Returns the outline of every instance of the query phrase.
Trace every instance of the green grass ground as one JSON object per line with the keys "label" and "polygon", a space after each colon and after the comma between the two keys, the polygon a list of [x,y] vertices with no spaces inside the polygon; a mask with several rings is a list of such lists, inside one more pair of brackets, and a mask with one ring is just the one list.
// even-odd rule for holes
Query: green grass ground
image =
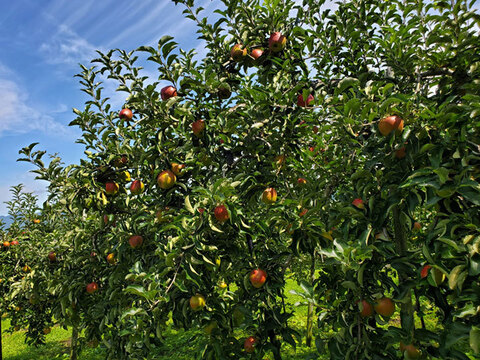
{"label": "green grass ground", "polygon": [[[14,332],[13,335],[4,331],[9,328],[9,323],[8,319],[2,319],[2,326],[3,360],[40,360],[69,359],[68,350],[69,340],[71,335],[70,331],[55,326],[46,338],[46,345],[38,347],[29,346],[25,344],[25,336],[23,331]],[[189,331],[169,329],[164,335],[166,340],[164,348],[162,352],[166,355],[159,355],[158,359],[161,360],[173,359],[178,360],[192,360],[195,352],[203,342],[203,336],[199,336],[192,340],[192,338],[201,330],[189,330]],[[291,325],[305,336],[306,318],[307,310],[306,306],[297,308],[293,305],[302,299],[298,296],[289,293],[290,290],[294,290],[301,291],[300,287],[292,279],[287,282],[286,294],[288,295],[287,306],[295,310],[297,315],[291,319]],[[299,344],[296,352],[289,346],[285,344],[285,359],[300,360],[310,359],[316,352],[314,348],[308,348]],[[105,349],[99,348],[95,349],[87,349],[80,355],[80,360],[100,360],[104,358]]]}
{"label": "green grass ground", "polygon": [[[70,337],[70,332],[59,327],[54,327],[51,332],[46,338],[46,345],[37,347],[29,346],[25,344],[25,336],[22,330],[12,333],[2,332],[3,356],[3,360],[41,360],[64,359],[68,359],[68,344]],[[101,354],[101,350],[88,349],[81,355],[81,360],[95,360],[102,359]],[[9,320],[2,320],[2,330],[9,329]]]}
{"label": "green grass ground", "polygon": [[[2,319],[2,326],[3,360],[46,360],[61,359],[65,360],[69,358],[68,349],[71,334],[69,330],[65,330],[59,327],[54,327],[51,333],[46,338],[47,344],[36,348],[25,344],[25,338],[23,330],[12,334],[4,331],[9,327],[9,319]],[[287,298],[286,305],[289,310],[295,310],[295,316],[290,319],[290,325],[302,334],[302,344],[298,344],[296,351],[287,344],[283,344],[284,360],[303,360],[314,359],[325,360],[329,357],[319,357],[314,347],[310,348],[305,346],[307,306],[296,307],[295,303],[303,301],[301,297],[290,293],[290,290],[302,291],[294,280],[288,279],[286,289]],[[155,359],[164,360],[170,359],[181,360],[191,360],[195,358],[194,354],[204,345],[205,338],[202,331],[197,329],[187,330],[189,331],[169,329],[165,332],[165,343],[161,353]],[[95,349],[88,348],[82,353],[79,360],[104,360],[105,348],[99,347]],[[438,326],[436,315],[426,302],[426,315],[425,320],[427,329],[433,330]],[[398,312],[390,321],[390,325],[399,323]],[[416,318],[417,326],[421,326],[419,320]],[[200,333],[200,336],[194,336]]]}

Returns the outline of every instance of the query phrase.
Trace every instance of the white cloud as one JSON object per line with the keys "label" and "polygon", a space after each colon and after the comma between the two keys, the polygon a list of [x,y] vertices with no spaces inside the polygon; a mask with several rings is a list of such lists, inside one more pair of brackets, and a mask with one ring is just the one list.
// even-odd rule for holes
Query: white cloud
{"label": "white cloud", "polygon": [[52,38],[40,45],[39,50],[44,57],[47,63],[54,64],[63,64],[76,65],[79,63],[86,63],[97,56],[95,49],[97,48],[78,35],[68,27],[65,25],[59,25],[57,33],[52,36]]}
{"label": "white cloud", "polygon": [[128,24],[128,26],[114,38],[110,41],[107,47],[111,47],[122,43],[134,35],[139,33],[152,32],[157,32],[164,27],[164,22],[169,20],[168,16],[165,16],[164,8],[169,5],[172,5],[168,1],[162,1],[164,2],[159,2],[157,6],[149,11],[148,14],[144,15],[132,24]]}
{"label": "white cloud", "polygon": [[35,131],[39,131],[45,133],[55,134],[59,136],[73,137],[73,130],[58,122],[51,116],[40,112],[28,104],[28,94],[26,90],[21,88],[13,79],[13,75],[10,70],[0,63],[0,106],[2,110],[0,113],[0,137],[8,133],[21,134]]}

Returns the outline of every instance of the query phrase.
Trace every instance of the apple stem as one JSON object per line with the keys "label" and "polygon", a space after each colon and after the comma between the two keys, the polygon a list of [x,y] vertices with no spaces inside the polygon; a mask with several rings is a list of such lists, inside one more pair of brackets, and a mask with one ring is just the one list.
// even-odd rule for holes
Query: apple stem
{"label": "apple stem", "polygon": [[[407,241],[405,229],[401,221],[401,210],[398,204],[393,209],[393,216],[394,234],[396,251],[399,256],[405,256],[407,253]],[[413,337],[414,327],[414,311],[412,301],[412,292],[410,288],[400,305],[401,328]],[[399,283],[401,284],[408,281],[408,275],[402,271],[398,271]]]}

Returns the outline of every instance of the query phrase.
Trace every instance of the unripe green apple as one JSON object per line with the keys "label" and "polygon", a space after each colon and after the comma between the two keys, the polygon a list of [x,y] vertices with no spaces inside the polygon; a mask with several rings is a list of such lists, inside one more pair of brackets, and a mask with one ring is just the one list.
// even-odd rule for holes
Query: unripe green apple
{"label": "unripe green apple", "polygon": [[197,295],[192,296],[189,301],[191,309],[195,311],[197,311],[202,309],[205,307],[206,303],[204,296],[200,294],[195,294]]}

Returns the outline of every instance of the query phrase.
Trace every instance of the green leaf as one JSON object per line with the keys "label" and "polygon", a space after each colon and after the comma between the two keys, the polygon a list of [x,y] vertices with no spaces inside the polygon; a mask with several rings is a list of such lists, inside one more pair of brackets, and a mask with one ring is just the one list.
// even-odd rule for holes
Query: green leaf
{"label": "green leaf", "polygon": [[[452,269],[452,270],[448,276],[448,283],[451,290],[455,289],[458,284],[460,289],[463,282],[467,274],[467,272],[462,270],[466,269],[465,268],[465,265],[459,265]],[[459,281],[461,281],[460,285]]]}
{"label": "green leaf", "polygon": [[472,326],[471,331],[470,329],[469,340],[470,346],[472,349],[476,354],[480,353],[480,328],[475,326]]}
{"label": "green leaf", "polygon": [[347,88],[359,85],[359,83],[360,83],[358,79],[350,77],[346,77],[339,82],[337,86],[338,93],[340,93],[344,92]]}
{"label": "green leaf", "polygon": [[189,196],[188,194],[185,198],[185,204],[186,208],[190,213],[194,214],[195,212],[190,202]]}

